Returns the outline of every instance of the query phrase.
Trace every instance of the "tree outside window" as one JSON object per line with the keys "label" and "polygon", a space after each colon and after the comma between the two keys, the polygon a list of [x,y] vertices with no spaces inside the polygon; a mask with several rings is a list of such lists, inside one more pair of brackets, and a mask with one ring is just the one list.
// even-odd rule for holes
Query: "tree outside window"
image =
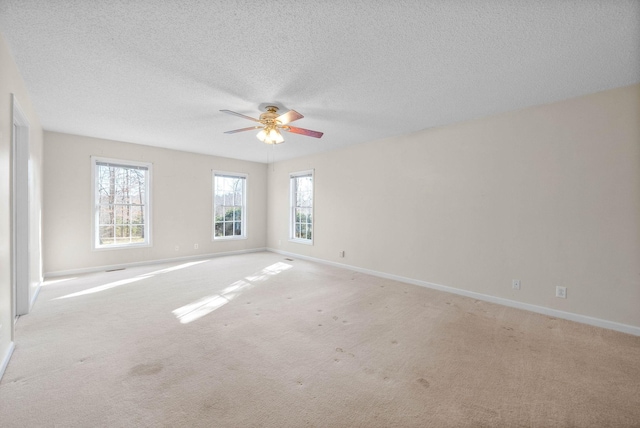
{"label": "tree outside window", "polygon": [[150,164],[129,163],[121,161],[93,158],[95,185],[95,248],[109,248],[131,246],[149,245],[149,190]]}
{"label": "tree outside window", "polygon": [[304,172],[296,173],[290,175],[291,213],[290,236],[291,240],[307,243],[312,243],[313,235],[313,171],[308,171]]}
{"label": "tree outside window", "polygon": [[241,174],[214,172],[214,240],[219,239],[231,239],[246,238],[246,233],[245,227],[246,221],[246,174]]}

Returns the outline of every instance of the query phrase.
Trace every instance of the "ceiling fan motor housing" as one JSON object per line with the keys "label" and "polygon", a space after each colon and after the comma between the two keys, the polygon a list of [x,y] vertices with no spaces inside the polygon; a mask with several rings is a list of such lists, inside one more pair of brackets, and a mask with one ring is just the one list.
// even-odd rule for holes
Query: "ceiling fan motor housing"
{"label": "ceiling fan motor housing", "polygon": [[276,120],[275,119],[279,116],[277,112],[278,111],[278,107],[274,106],[267,106],[266,108],[266,112],[261,114],[260,117],[260,121],[266,124],[275,124]]}

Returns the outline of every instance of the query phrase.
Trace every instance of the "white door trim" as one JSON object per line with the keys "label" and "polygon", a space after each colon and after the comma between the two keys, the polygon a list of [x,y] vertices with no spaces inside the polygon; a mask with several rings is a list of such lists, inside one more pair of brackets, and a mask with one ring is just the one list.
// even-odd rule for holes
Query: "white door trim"
{"label": "white door trim", "polygon": [[12,260],[12,293],[14,318],[28,313],[30,305],[29,292],[30,281],[29,272],[29,242],[30,238],[29,231],[29,179],[30,175],[29,148],[29,123],[14,94],[12,94],[12,216],[11,220],[12,240],[12,250],[11,254]]}

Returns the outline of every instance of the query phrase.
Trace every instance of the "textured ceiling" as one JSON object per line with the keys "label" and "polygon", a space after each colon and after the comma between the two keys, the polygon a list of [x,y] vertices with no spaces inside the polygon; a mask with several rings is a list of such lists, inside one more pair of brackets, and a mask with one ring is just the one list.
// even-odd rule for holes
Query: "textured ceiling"
{"label": "textured ceiling", "polygon": [[[170,0],[0,0],[0,30],[13,53],[44,129],[262,162],[281,160],[554,101],[640,82],[640,0],[483,0],[479,1],[373,0],[244,0]],[[223,131],[251,126],[253,122],[218,112],[227,108],[257,118],[260,105],[273,102],[306,115],[294,125],[324,132],[322,140],[285,133],[286,142],[271,150],[250,132],[227,135]]]}

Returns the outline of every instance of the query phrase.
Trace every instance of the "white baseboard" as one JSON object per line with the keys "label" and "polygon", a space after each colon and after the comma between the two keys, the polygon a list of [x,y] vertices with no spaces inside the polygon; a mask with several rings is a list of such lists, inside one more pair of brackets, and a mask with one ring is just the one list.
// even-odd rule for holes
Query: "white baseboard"
{"label": "white baseboard", "polygon": [[267,248],[268,251],[292,257],[329,265],[396,281],[412,284],[476,299],[545,315],[617,331],[637,336],[640,336],[640,327],[615,322],[592,317],[558,310],[479,293],[442,285],[386,273],[325,260],[293,253],[286,252],[271,248]]}
{"label": "white baseboard", "polygon": [[112,265],[100,266],[51,272],[44,273],[44,278],[50,278],[82,274],[112,270],[122,269],[139,266],[143,266],[168,263],[189,261],[206,259],[227,256],[258,252],[263,252],[268,250],[263,247],[261,248],[214,253],[164,259],[152,260]]}
{"label": "white baseboard", "polygon": [[1,380],[4,374],[12,355],[15,348],[15,346],[14,342],[10,342],[10,345],[7,352],[4,357],[0,363],[0,380]]}

